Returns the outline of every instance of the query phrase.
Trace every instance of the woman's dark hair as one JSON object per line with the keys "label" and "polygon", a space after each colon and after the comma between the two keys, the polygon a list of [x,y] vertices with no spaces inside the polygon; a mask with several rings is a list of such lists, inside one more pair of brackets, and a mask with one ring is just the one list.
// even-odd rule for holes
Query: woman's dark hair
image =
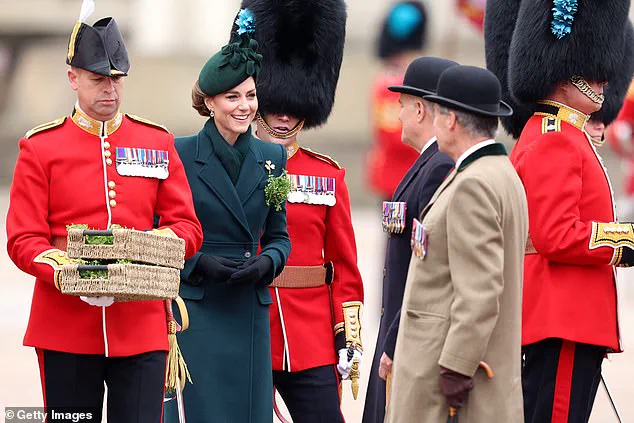
{"label": "woman's dark hair", "polygon": [[191,98],[192,96],[192,107],[202,116],[208,117],[210,115],[210,111],[205,102],[206,95],[201,91],[198,81],[196,81],[192,89]]}

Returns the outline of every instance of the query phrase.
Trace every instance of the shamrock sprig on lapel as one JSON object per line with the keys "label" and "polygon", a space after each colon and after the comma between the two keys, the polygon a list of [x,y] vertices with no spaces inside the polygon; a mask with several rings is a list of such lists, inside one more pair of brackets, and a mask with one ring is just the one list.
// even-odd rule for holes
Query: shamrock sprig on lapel
{"label": "shamrock sprig on lapel", "polygon": [[264,189],[266,205],[268,206],[275,205],[275,211],[279,211],[282,209],[282,205],[286,202],[287,196],[290,191],[291,186],[290,181],[287,176],[287,172],[285,168],[278,177],[273,174],[276,166],[269,160],[267,160],[264,166],[268,173],[268,179],[267,184]]}

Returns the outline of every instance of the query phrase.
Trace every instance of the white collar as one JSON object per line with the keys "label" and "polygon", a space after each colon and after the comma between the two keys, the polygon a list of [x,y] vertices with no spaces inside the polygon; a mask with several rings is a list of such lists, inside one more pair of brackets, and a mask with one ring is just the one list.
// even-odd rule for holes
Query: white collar
{"label": "white collar", "polygon": [[434,136],[425,144],[420,153],[421,156],[426,150],[427,149],[437,141],[437,137],[435,136]]}
{"label": "white collar", "polygon": [[457,160],[455,164],[455,167],[457,170],[465,159],[476,151],[482,148],[495,143],[497,142],[493,139],[487,139],[489,140],[482,141],[474,145],[469,148],[463,153],[460,156]]}

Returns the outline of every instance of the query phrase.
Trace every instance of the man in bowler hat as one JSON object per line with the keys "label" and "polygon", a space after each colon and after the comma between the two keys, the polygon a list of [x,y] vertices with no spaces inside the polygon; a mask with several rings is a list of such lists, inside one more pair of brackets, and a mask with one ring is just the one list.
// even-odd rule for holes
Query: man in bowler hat
{"label": "man in bowler hat", "polygon": [[[400,316],[400,310],[411,253],[410,242],[413,219],[418,216],[453,166],[453,160],[447,155],[438,151],[438,147],[433,126],[432,108],[433,104],[422,98],[426,95],[434,94],[440,74],[449,67],[456,66],[457,62],[435,57],[421,57],[414,60],[408,67],[401,85],[389,86],[389,90],[399,94],[400,111],[399,118],[403,126],[401,138],[403,143],[418,151],[418,157],[399,184],[391,201],[384,204],[383,213],[384,231],[388,233],[388,237],[383,276],[383,291],[380,327],[366,397],[363,419],[364,423],[383,422],[386,403],[386,379],[391,369]],[[395,220],[391,216],[398,216]]]}
{"label": "man in bowler hat", "polygon": [[[434,125],[440,151],[447,153],[457,163],[413,225],[412,246],[413,252],[406,284],[392,375],[393,385],[385,422],[445,422],[451,406],[472,423],[520,422],[523,418],[520,379],[521,294],[524,249],[528,230],[527,206],[523,187],[508,158],[504,146],[493,139],[498,125],[498,117],[512,114],[511,108],[501,100],[501,85],[490,71],[470,66],[453,66],[440,75],[435,95],[424,96],[425,100],[434,103]],[[493,368],[495,375],[491,380],[479,367],[483,360]]]}

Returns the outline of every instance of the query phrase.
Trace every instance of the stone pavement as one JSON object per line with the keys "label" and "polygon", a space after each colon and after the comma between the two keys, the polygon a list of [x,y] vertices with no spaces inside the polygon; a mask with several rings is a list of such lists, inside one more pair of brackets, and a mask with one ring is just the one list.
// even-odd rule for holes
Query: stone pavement
{"label": "stone pavement", "polygon": [[[7,257],[6,248],[5,218],[8,205],[8,190],[0,187],[0,311],[0,407],[41,406],[42,402],[36,356],[33,349],[21,346],[30,308],[30,302],[33,286],[32,278],[18,270]],[[344,413],[348,423],[359,423],[361,419],[368,373],[373,353],[380,308],[382,256],[385,240],[380,228],[378,209],[353,209],[353,219],[356,232],[359,255],[359,264],[365,285],[365,297],[364,330],[365,352],[362,367],[362,381],[358,401],[353,401],[350,389],[350,382],[345,382],[343,393]],[[634,422],[634,386],[631,381],[634,374],[634,285],[634,274],[630,269],[620,273],[620,290],[625,300],[621,302],[622,318],[622,330],[626,352],[613,357],[604,363],[604,373],[622,413],[624,422]],[[603,390],[599,390],[591,423],[610,423],[616,421]]]}

